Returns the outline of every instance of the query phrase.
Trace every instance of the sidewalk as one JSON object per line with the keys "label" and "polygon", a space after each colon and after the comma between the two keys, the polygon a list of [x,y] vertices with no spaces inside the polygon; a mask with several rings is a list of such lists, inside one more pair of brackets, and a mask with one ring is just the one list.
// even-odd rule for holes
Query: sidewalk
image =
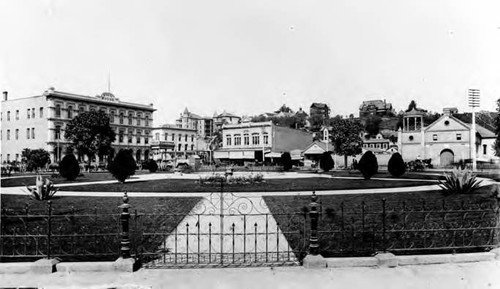
{"label": "sidewalk", "polygon": [[352,268],[308,269],[301,267],[256,268],[184,269],[172,269],[168,270],[158,269],[140,270],[133,273],[100,272],[76,273],[59,272],[48,275],[20,274],[0,274],[0,287],[71,288],[219,288],[237,288],[241,289],[252,288],[330,288],[367,288],[374,289],[409,288],[422,289],[437,288],[441,289],[446,288],[460,289],[465,288],[500,288],[500,261],[430,265],[406,266],[391,268]]}

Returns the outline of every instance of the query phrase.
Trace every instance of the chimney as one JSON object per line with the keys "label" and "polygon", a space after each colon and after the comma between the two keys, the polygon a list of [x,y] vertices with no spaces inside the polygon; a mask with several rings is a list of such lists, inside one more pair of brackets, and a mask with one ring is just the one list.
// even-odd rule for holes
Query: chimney
{"label": "chimney", "polygon": [[3,101],[7,101],[8,99],[8,91],[3,91]]}

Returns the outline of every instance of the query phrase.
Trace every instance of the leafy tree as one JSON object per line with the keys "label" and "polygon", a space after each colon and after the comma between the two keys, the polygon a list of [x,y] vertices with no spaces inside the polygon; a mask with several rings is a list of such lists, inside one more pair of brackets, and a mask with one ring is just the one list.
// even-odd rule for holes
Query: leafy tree
{"label": "leafy tree", "polygon": [[366,120],[365,130],[371,135],[376,135],[379,133],[380,129],[380,123],[382,122],[382,118],[380,116],[374,115],[370,115]]}
{"label": "leafy tree", "polygon": [[497,102],[497,111],[499,112],[497,116],[495,121],[496,123],[496,140],[494,144],[495,154],[496,156],[500,156],[500,99],[498,99]]}
{"label": "leafy tree", "polygon": [[151,172],[156,172],[158,169],[158,165],[156,161],[152,159],[150,159],[146,161],[143,167],[145,169],[149,170]]}
{"label": "leafy tree", "polygon": [[330,152],[325,152],[321,155],[320,162],[320,168],[324,171],[329,171],[334,168],[334,162],[333,160]]}
{"label": "leafy tree", "polygon": [[60,175],[68,180],[75,180],[78,176],[80,172],[80,167],[78,162],[76,158],[73,154],[68,154],[63,157],[59,164],[59,171]]}
{"label": "leafy tree", "polygon": [[346,168],[347,166],[347,160],[349,156],[356,156],[362,152],[362,140],[360,135],[363,130],[363,126],[359,120],[353,119],[346,119],[339,117],[334,118],[330,119],[330,125],[332,129],[330,133],[330,137],[332,138],[334,146],[334,152],[339,155],[344,155],[344,161]]}
{"label": "leafy tree", "polygon": [[110,164],[109,163],[108,169],[110,172],[119,182],[124,183],[126,179],[135,174],[136,167],[136,163],[134,159],[132,154],[132,150],[127,150],[121,149]]}
{"label": "leafy tree", "polygon": [[407,112],[411,111],[412,110],[417,107],[417,105],[415,101],[413,100],[412,99],[406,111]]}
{"label": "leafy tree", "polygon": [[292,109],[287,106],[285,105],[287,104],[283,104],[277,111],[278,112],[291,113],[293,112]]}
{"label": "leafy tree", "polygon": [[311,126],[311,130],[314,131],[319,131],[321,127],[325,124],[325,118],[323,114],[311,114],[310,118],[309,116],[309,121]]}
{"label": "leafy tree", "polygon": [[369,179],[378,172],[378,164],[376,156],[370,151],[368,151],[364,153],[359,162],[359,169],[365,179]]}
{"label": "leafy tree", "polygon": [[281,160],[283,165],[283,169],[286,171],[289,171],[292,167],[292,163],[291,156],[289,152],[284,152],[281,156]]}
{"label": "leafy tree", "polygon": [[33,170],[37,171],[41,168],[48,164],[50,164],[50,155],[47,151],[43,149],[39,149],[31,150],[27,148],[25,148],[22,152],[22,159],[26,162],[28,171],[33,171]]}
{"label": "leafy tree", "polygon": [[406,167],[403,159],[401,155],[402,154],[400,154],[396,152],[391,157],[388,163],[388,170],[391,175],[395,177],[399,177],[403,175],[406,171]]}
{"label": "leafy tree", "polygon": [[83,112],[71,120],[68,124],[65,131],[65,138],[73,143],[73,147],[77,149],[78,152],[88,157],[88,162],[89,168],[93,157],[97,154],[104,155],[108,155],[111,150],[111,144],[115,141],[116,137],[115,133],[111,127],[109,118],[106,113],[99,111],[91,111],[87,112]]}

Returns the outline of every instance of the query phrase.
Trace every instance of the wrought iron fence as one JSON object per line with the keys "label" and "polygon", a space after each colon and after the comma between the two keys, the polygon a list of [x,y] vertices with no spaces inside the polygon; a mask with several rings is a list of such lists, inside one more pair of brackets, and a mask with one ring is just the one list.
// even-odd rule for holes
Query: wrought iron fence
{"label": "wrought iron fence", "polygon": [[103,214],[95,208],[92,213],[81,213],[72,208],[65,211],[54,212],[52,202],[48,200],[46,208],[30,208],[27,204],[22,212],[6,208],[2,208],[1,216],[0,261],[30,261],[46,257],[49,258],[58,257],[68,261],[90,261],[115,260],[119,255],[118,247],[120,230],[119,225],[119,214]]}
{"label": "wrought iron fence", "polygon": [[320,252],[324,256],[367,256],[383,251],[391,252],[397,255],[410,254],[471,252],[485,251],[498,246],[500,242],[500,232],[499,207],[497,201],[477,201],[447,202],[443,200],[440,204],[430,204],[423,201],[419,204],[397,203],[390,203],[383,199],[377,204],[367,204],[363,202],[356,204],[348,204],[342,203],[321,210],[318,227]]}

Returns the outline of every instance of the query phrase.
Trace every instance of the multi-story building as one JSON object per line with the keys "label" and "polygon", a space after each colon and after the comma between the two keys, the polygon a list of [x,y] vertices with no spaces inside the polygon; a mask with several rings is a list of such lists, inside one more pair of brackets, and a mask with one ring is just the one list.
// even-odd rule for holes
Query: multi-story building
{"label": "multi-story building", "polygon": [[235,115],[224,111],[223,113],[216,115],[214,115],[213,120],[214,129],[216,132],[220,131],[225,124],[239,124],[241,121],[241,117]]}
{"label": "multi-story building", "polygon": [[365,118],[371,115],[375,115],[383,117],[392,117],[396,115],[396,113],[394,109],[393,108],[391,103],[386,102],[385,98],[384,100],[377,100],[363,101],[359,109],[359,117],[361,118]]}
{"label": "multi-story building", "polygon": [[240,163],[244,161],[257,161],[261,162],[273,158],[279,158],[283,152],[290,152],[293,150],[304,150],[312,141],[312,134],[304,131],[274,125],[271,121],[267,122],[252,122],[237,124],[225,124],[222,128],[222,148],[214,152],[214,158],[221,160],[228,160]]}
{"label": "multi-story building", "polygon": [[321,103],[312,103],[310,107],[310,116],[317,115],[322,115],[323,117],[323,119],[327,120],[329,119],[330,109],[327,104]]}
{"label": "multi-story building", "polygon": [[203,117],[193,113],[189,112],[186,107],[184,111],[180,116],[180,118],[176,120],[176,125],[181,128],[186,129],[195,129],[198,135],[202,137],[212,137],[214,134],[214,122],[212,118],[208,117]]}
{"label": "multi-story building", "polygon": [[2,103],[2,153],[1,158],[2,162],[19,161],[23,148],[36,149],[42,148],[50,152],[51,162],[58,162],[67,148],[71,143],[63,137],[67,123],[80,113],[87,111],[103,111],[109,115],[110,123],[116,134],[116,139],[112,146],[114,151],[121,149],[131,149],[137,161],[149,158],[150,134],[153,124],[153,114],[155,110],[152,104],[146,105],[121,101],[109,92],[94,97],[58,91],[53,88],[49,88],[43,94],[30,97],[9,100],[7,92],[4,92],[4,97]]}
{"label": "multi-story building", "polygon": [[197,134],[197,129],[181,128],[176,125],[165,124],[159,127],[155,127],[152,133],[153,139],[151,145],[152,152],[154,160],[168,160],[166,161],[175,160],[181,158],[186,158],[187,156],[197,154],[198,146],[197,142],[199,138]]}

